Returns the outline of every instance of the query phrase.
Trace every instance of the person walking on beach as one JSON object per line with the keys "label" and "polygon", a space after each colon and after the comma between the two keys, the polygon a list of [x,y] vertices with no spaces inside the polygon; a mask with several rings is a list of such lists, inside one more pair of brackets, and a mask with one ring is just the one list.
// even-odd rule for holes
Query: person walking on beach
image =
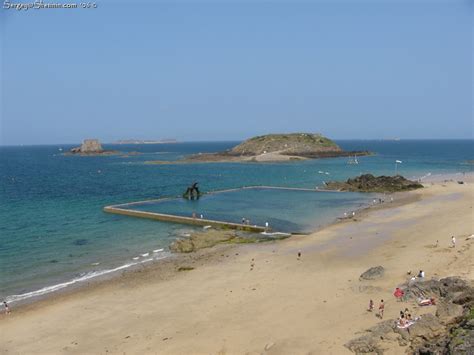
{"label": "person walking on beach", "polygon": [[299,250],[297,254],[297,259],[300,260],[301,256],[301,250]]}
{"label": "person walking on beach", "polygon": [[8,315],[11,313],[8,305],[6,301],[3,302],[3,303],[5,310],[5,314]]}
{"label": "person walking on beach", "polygon": [[452,236],[451,241],[453,249],[454,248],[456,247],[456,240],[455,236]]}
{"label": "person walking on beach", "polygon": [[372,312],[374,308],[374,303],[372,299],[370,299],[369,304],[367,311]]}
{"label": "person walking on beach", "polygon": [[380,302],[379,307],[379,316],[382,320],[383,319],[384,311],[385,304],[384,306],[384,302],[383,298]]}

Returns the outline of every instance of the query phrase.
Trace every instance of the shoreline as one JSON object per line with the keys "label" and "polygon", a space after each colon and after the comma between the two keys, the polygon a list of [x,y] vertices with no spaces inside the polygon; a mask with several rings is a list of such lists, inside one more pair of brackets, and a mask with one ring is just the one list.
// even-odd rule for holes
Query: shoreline
{"label": "shoreline", "polygon": [[[21,294],[10,295],[5,298],[10,306],[17,310],[34,307],[38,303],[45,304],[51,299],[84,291],[94,287],[98,287],[109,282],[113,282],[118,278],[123,278],[136,272],[161,271],[173,274],[171,264],[175,266],[174,274],[178,273],[178,268],[186,264],[188,259],[192,259],[194,263],[212,258],[223,248],[232,250],[240,248],[240,244],[233,244],[223,242],[210,248],[206,248],[190,253],[177,253],[167,252],[168,255],[154,259],[147,259],[120,265],[112,269],[97,270],[98,275],[82,280],[82,276],[72,279],[68,279],[58,284],[44,286],[43,288],[34,290]],[[257,247],[261,244],[275,243],[298,236],[307,236],[338,224],[356,222],[368,215],[372,211],[393,208],[415,201],[419,198],[410,195],[410,191],[386,194],[394,197],[393,202],[389,202],[373,204],[368,202],[353,210],[357,217],[343,217],[337,216],[327,223],[314,228],[307,232],[293,233],[287,238],[255,242],[248,245]],[[42,291],[51,288],[57,288],[51,291],[13,301],[10,297],[21,296]],[[261,188],[261,186],[246,186],[239,188],[208,192],[211,194],[249,188]],[[135,202],[131,202],[131,204],[170,199],[171,197]],[[345,193],[337,190],[315,190],[310,191],[317,192]],[[367,193],[376,196],[383,194],[377,193]],[[264,185],[263,188],[273,188]],[[292,188],[280,187],[284,189],[294,189]]]}
{"label": "shoreline", "polygon": [[[231,248],[239,248],[239,245],[235,245],[227,243],[222,243],[210,248],[206,248],[190,254],[174,253],[167,252],[169,255],[153,259],[147,259],[120,265],[112,269],[106,269],[94,271],[99,274],[82,280],[82,275],[72,279],[68,279],[58,284],[51,285],[47,285],[40,289],[34,290],[21,294],[10,295],[5,298],[10,306],[14,306],[15,309],[34,306],[37,302],[47,302],[49,298],[55,298],[64,295],[72,294],[94,287],[100,286],[101,283],[112,282],[117,278],[121,278],[137,270],[160,269],[158,268],[163,267],[165,273],[173,272],[169,268],[168,262],[173,263],[180,263],[182,259],[186,260],[185,256],[190,255],[194,257],[193,259],[212,257],[217,252],[212,249],[225,245]],[[336,216],[329,222],[321,225],[304,233],[292,233],[291,238],[297,236],[305,236],[313,234],[335,225],[360,221],[373,211],[394,208],[417,201],[420,197],[412,193],[414,191],[400,192],[383,194],[379,193],[369,193],[378,196],[384,195],[394,197],[392,202],[379,203],[373,204],[369,202],[354,210],[356,217],[346,217]],[[451,181],[456,177],[463,176],[463,178],[474,179],[474,173],[468,173],[454,172],[456,173],[429,175],[424,183],[429,184]],[[214,191],[210,191],[209,194],[252,188],[274,188],[266,186],[242,186],[244,187]],[[21,296],[42,291],[50,288],[58,288],[51,291],[13,301],[9,300],[10,297]],[[166,198],[141,201],[128,203],[128,204],[143,203],[161,200],[171,199],[174,197],[164,197]],[[318,192],[323,192],[344,193],[341,191],[333,190],[303,189]],[[274,243],[281,241],[279,240],[270,240],[262,242],[249,244]],[[285,187],[276,187],[284,189],[294,189]],[[175,272],[178,269],[180,265],[177,265]],[[62,286],[66,284],[70,285]]]}
{"label": "shoreline", "polygon": [[[106,282],[112,282],[117,278],[123,278],[126,274],[135,272],[136,270],[153,269],[163,267],[166,273],[170,272],[167,262],[172,262],[177,260],[178,264],[188,254],[172,253],[166,252],[168,255],[154,259],[152,258],[120,265],[112,269],[97,270],[93,272],[99,275],[93,275],[82,280],[86,275],[66,280],[58,284],[50,285],[46,285],[42,288],[30,291],[26,293],[6,296],[5,300],[16,309],[34,305],[39,302],[47,302],[49,298],[54,298],[61,295],[73,293],[94,287]],[[336,216],[328,223],[323,224],[305,233],[292,233],[291,238],[297,236],[304,236],[314,234],[332,226],[344,223],[357,222],[364,218],[373,211],[398,207],[402,205],[414,202],[420,198],[408,191],[406,192],[400,192],[384,194],[378,193],[371,193],[374,195],[382,195],[395,197],[393,202],[387,202],[380,204],[367,203],[354,210],[356,217],[346,217]],[[425,184],[430,184],[452,182],[455,178],[474,179],[474,172],[454,172],[445,174],[437,174],[425,176],[425,180],[420,179]],[[197,253],[195,252],[191,253],[194,258],[209,258],[216,252],[212,249],[222,246],[219,244],[213,247],[204,249]],[[275,188],[267,186],[242,186],[244,187],[214,191],[210,191],[209,194],[252,188]],[[41,293],[37,295],[10,301],[11,297],[20,296],[43,291],[47,289],[53,289],[52,291]],[[131,204],[170,199],[174,197],[164,197],[166,198],[134,202],[128,203]],[[316,192],[343,192],[333,190],[303,189]],[[279,242],[279,240],[270,240],[251,244],[272,243]],[[227,243],[222,243],[231,248],[237,248],[240,246]],[[285,189],[294,189],[286,187],[275,187]]]}
{"label": "shoreline", "polygon": [[[473,177],[463,185],[452,182],[432,184],[420,191],[403,193],[400,200],[373,207],[359,213],[358,218],[336,222],[308,236],[293,236],[285,240],[254,245],[223,245],[141,268],[124,272],[118,277],[75,290],[69,290],[14,310],[10,316],[1,316],[0,325],[5,340],[2,349],[15,352],[27,352],[35,347],[36,351],[54,353],[67,351],[86,352],[156,352],[159,348],[161,353],[240,353],[271,350],[275,353],[307,353],[310,349],[317,353],[350,353],[343,346],[355,333],[379,322],[364,310],[368,298],[390,298],[394,287],[406,279],[406,270],[423,268],[427,273],[427,278],[454,275],[474,279],[471,243],[459,238],[459,249],[446,248],[450,232],[460,237],[473,232],[472,222],[465,224],[465,218],[472,215]],[[369,267],[380,264],[387,268],[383,279],[370,282],[357,281],[358,275]],[[388,317],[396,316],[399,306],[389,299],[386,311]],[[67,329],[58,329],[68,319],[76,319]],[[195,267],[194,271],[176,271],[180,266]],[[437,237],[442,241],[439,248],[432,247]],[[301,250],[302,260],[297,260],[296,253]],[[415,312],[433,311],[427,308]]]}

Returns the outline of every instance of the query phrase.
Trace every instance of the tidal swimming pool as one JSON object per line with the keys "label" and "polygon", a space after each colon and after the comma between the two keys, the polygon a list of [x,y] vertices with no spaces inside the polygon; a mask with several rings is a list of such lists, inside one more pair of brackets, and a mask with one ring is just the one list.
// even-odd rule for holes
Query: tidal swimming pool
{"label": "tidal swimming pool", "polygon": [[369,204],[373,196],[368,194],[345,192],[337,192],[290,189],[284,188],[251,187],[205,194],[199,200],[189,200],[182,198],[173,198],[141,202],[123,205],[119,208],[187,217],[192,217],[194,213],[197,218],[220,221],[234,223],[242,223],[242,219],[248,219],[251,225],[264,226],[267,222],[273,231],[297,233],[306,233],[331,222],[345,212],[349,212]]}

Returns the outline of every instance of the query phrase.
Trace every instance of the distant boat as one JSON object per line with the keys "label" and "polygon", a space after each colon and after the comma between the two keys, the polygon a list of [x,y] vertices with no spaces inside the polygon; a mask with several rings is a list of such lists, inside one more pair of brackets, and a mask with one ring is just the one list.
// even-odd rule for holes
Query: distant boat
{"label": "distant boat", "polygon": [[356,155],[355,154],[353,159],[349,159],[348,164],[352,164],[351,165],[355,164],[359,164],[358,160]]}
{"label": "distant boat", "polygon": [[63,149],[61,148],[57,149],[60,151],[63,151]]}

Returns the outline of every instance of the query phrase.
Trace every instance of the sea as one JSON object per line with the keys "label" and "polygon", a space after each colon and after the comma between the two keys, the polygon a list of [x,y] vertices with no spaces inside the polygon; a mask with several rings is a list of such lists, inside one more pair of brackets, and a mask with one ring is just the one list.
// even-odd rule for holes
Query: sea
{"label": "sea", "polygon": [[[197,142],[166,144],[122,145],[104,145],[104,148],[136,153],[122,155],[86,157],[64,155],[73,145],[0,146],[0,299],[12,303],[34,300],[38,297],[142,264],[157,262],[172,255],[169,250],[169,244],[199,228],[183,225],[103,213],[103,206],[168,197],[172,198],[168,204],[140,206],[161,212],[188,215],[194,212],[207,218],[238,222],[245,218],[256,224],[269,223],[274,230],[285,232],[310,232],[331,223],[341,216],[371,203],[373,195],[356,193],[311,192],[294,190],[240,189],[245,186],[273,186],[315,189],[323,186],[325,181],[345,179],[367,173],[378,175],[393,175],[397,173],[412,179],[429,179],[446,174],[454,174],[461,180],[464,173],[473,171],[474,140],[342,140],[336,141],[344,150],[369,150],[375,154],[358,158],[358,164],[348,164],[350,158],[339,158],[271,163],[205,163],[183,164],[148,164],[149,160],[174,161],[191,154],[222,151],[230,148],[240,142]],[[206,194],[198,201],[183,200],[180,196],[195,181],[203,192],[237,189],[222,193]]]}

